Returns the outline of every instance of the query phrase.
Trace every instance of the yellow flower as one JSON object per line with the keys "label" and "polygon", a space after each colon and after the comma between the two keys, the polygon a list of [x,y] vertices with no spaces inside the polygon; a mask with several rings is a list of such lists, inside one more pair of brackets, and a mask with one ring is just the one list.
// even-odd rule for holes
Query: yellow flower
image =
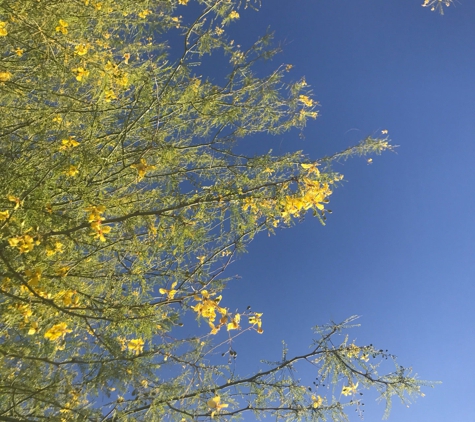
{"label": "yellow flower", "polygon": [[216,34],[219,36],[223,34],[224,32],[225,31],[221,28],[220,27],[216,27],[215,30]]}
{"label": "yellow flower", "polygon": [[24,51],[24,50],[20,48],[16,48],[15,51],[16,55],[20,57],[23,55]]}
{"label": "yellow flower", "polygon": [[312,173],[319,175],[320,173],[317,167],[319,165],[318,163],[308,164],[303,163],[302,162],[301,167],[307,170],[309,174]]}
{"label": "yellow flower", "polygon": [[6,82],[10,80],[12,76],[13,75],[9,72],[8,71],[4,72],[0,72],[0,82]]}
{"label": "yellow flower", "polygon": [[19,305],[16,305],[17,310],[23,315],[25,321],[28,321],[28,319],[33,313],[31,309],[29,304],[21,304],[23,305],[17,304]]}
{"label": "yellow flower", "polygon": [[220,396],[217,395],[209,400],[208,400],[207,404],[210,409],[213,409],[211,416],[213,418],[217,412],[221,411],[220,410],[228,407],[228,404],[222,403],[221,404],[221,400]]}
{"label": "yellow flower", "polygon": [[30,325],[29,332],[28,330],[28,335],[32,335],[38,332],[39,328],[39,326],[37,322],[32,322]]}
{"label": "yellow flower", "polygon": [[232,20],[234,19],[238,19],[240,16],[238,12],[237,11],[233,11],[229,14],[228,18]]}
{"label": "yellow flower", "polygon": [[261,334],[263,333],[262,326],[261,315],[262,317],[263,313],[255,313],[254,315],[249,317],[249,323],[253,325],[257,325],[257,331],[260,335]]}
{"label": "yellow flower", "polygon": [[72,165],[70,165],[68,169],[68,170],[65,171],[65,174],[70,177],[75,177],[79,172],[78,168],[76,166]]}
{"label": "yellow flower", "polygon": [[9,245],[13,247],[19,246],[18,245],[21,239],[22,238],[18,236],[13,238],[8,239]]}
{"label": "yellow flower", "polygon": [[346,354],[348,358],[358,357],[360,352],[360,348],[354,344],[350,344],[347,348],[346,350]]}
{"label": "yellow flower", "polygon": [[10,202],[14,202],[15,204],[15,205],[14,209],[18,209],[20,207],[21,203],[21,202],[20,198],[16,197],[13,195],[8,195],[7,198]]}
{"label": "yellow flower", "polygon": [[0,21],[0,36],[4,36],[8,35],[8,31],[6,29],[7,22],[2,21],[1,23]]}
{"label": "yellow flower", "polygon": [[104,100],[107,102],[111,102],[112,100],[117,99],[117,97],[114,92],[113,90],[109,89],[105,91],[105,96]]}
{"label": "yellow flower", "polygon": [[83,55],[87,54],[88,50],[88,46],[85,44],[80,44],[75,47],[75,54],[82,56]]}
{"label": "yellow flower", "polygon": [[201,302],[196,305],[191,307],[198,315],[208,319],[209,323],[215,322],[216,317],[216,312],[220,313],[223,316],[227,315],[227,309],[223,308],[218,305],[223,296],[219,296],[213,299],[209,293],[205,290],[201,291],[202,298],[195,296],[195,301]]}
{"label": "yellow flower", "polygon": [[146,160],[142,158],[140,161],[140,163],[131,165],[131,167],[136,169],[138,171],[139,179],[140,181],[144,177],[147,171],[155,169],[156,167],[152,165],[147,165]]}
{"label": "yellow flower", "polygon": [[106,234],[110,233],[112,227],[108,226],[102,226],[102,222],[100,221],[96,221],[91,223],[91,227],[95,232],[93,235],[97,238],[102,242],[106,241],[104,234]]}
{"label": "yellow flower", "polygon": [[25,274],[28,278],[28,284],[33,287],[37,287],[41,278],[42,272],[40,269],[35,269],[34,271],[28,270],[25,271]]}
{"label": "yellow flower", "polygon": [[178,4],[183,5],[187,5],[187,4],[189,0],[178,0]]}
{"label": "yellow flower", "polygon": [[210,333],[213,335],[216,335],[219,331],[221,327],[221,325],[216,326],[211,322],[208,323],[211,329]]}
{"label": "yellow flower", "polygon": [[98,220],[100,221],[106,219],[100,215],[105,212],[106,208],[104,205],[99,205],[97,206],[92,206],[85,208],[85,212],[86,211],[90,212],[88,219],[88,222],[93,222]]}
{"label": "yellow flower", "polygon": [[119,77],[115,80],[117,84],[118,85],[122,87],[127,87],[128,83],[128,76],[125,72],[123,75]]}
{"label": "yellow flower", "polygon": [[240,314],[236,314],[231,322],[227,324],[227,329],[228,331],[237,329],[241,328],[239,326],[240,318]]}
{"label": "yellow flower", "polygon": [[68,32],[67,28],[69,25],[67,22],[61,19],[59,21],[59,26],[56,27],[56,32],[60,32],[63,34],[67,34]]}
{"label": "yellow flower", "polygon": [[[75,294],[77,294],[77,292],[72,290],[67,290],[69,291],[64,291],[59,293],[58,296],[62,301],[64,306],[69,306],[74,303],[76,306],[79,302],[79,297]],[[73,300],[74,295],[76,295],[76,296]]]}
{"label": "yellow flower", "polygon": [[146,9],[142,11],[143,12],[138,13],[138,16],[143,19],[147,17],[146,16],[150,14],[151,12],[150,10]]}
{"label": "yellow flower", "polygon": [[22,236],[18,236],[8,239],[9,245],[13,247],[18,247],[19,250],[21,254],[23,253],[27,253],[33,250],[35,244],[39,244],[39,241],[34,241],[33,237],[27,234],[26,234]]}
{"label": "yellow flower", "polygon": [[50,328],[44,335],[45,338],[51,340],[49,341],[54,341],[62,338],[68,333],[72,332],[72,330],[67,329],[67,324],[65,323],[59,323]]}
{"label": "yellow flower", "polygon": [[113,63],[109,60],[105,66],[104,65],[104,70],[109,73],[110,72],[114,73],[118,72],[118,67],[117,65]]}
{"label": "yellow flower", "polygon": [[171,285],[171,289],[169,290],[162,288],[159,289],[160,294],[165,295],[167,295],[168,300],[169,299],[173,299],[177,292],[178,291],[173,288],[177,286],[177,282],[175,282]]}
{"label": "yellow flower", "polygon": [[136,354],[138,354],[142,352],[143,351],[144,341],[141,339],[133,339],[129,341],[127,346],[129,350],[133,351]]}
{"label": "yellow flower", "polygon": [[64,246],[61,242],[57,241],[56,243],[55,241],[55,245],[54,249],[48,248],[46,250],[46,255],[48,256],[52,256],[56,254],[57,253],[63,253],[64,251]]}
{"label": "yellow flower", "polygon": [[323,402],[323,399],[319,396],[312,395],[312,406],[313,408],[317,408],[320,407]]}
{"label": "yellow flower", "polygon": [[89,75],[89,71],[82,67],[80,67],[72,70],[76,72],[76,80],[79,81],[83,81],[81,80]]}
{"label": "yellow flower", "polygon": [[65,277],[70,269],[69,267],[61,267],[56,270],[56,274],[60,277]]}
{"label": "yellow flower", "polygon": [[125,64],[128,64],[129,61],[131,56],[129,53],[125,53],[123,56]]}
{"label": "yellow flower", "polygon": [[347,386],[343,386],[342,390],[342,394],[346,396],[356,393],[358,385],[358,383],[354,384],[354,385],[352,384]]}
{"label": "yellow flower", "polygon": [[77,141],[73,139],[75,138],[72,136],[70,136],[69,139],[64,139],[61,141],[62,145],[59,149],[62,151],[79,146],[81,144]]}
{"label": "yellow flower", "polygon": [[8,219],[9,217],[9,211],[7,210],[5,211],[0,211],[0,221],[3,221]]}
{"label": "yellow flower", "polygon": [[313,100],[308,97],[309,96],[304,95],[300,95],[299,97],[299,101],[300,101],[304,104],[309,107],[313,106],[314,104]]}

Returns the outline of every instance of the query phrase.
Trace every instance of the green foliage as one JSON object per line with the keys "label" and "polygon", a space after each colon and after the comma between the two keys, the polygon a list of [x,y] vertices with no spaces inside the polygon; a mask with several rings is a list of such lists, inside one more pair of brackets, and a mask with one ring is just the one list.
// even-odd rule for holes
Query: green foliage
{"label": "green foliage", "polygon": [[[230,419],[247,411],[272,414],[288,420],[344,420],[344,408],[359,401],[343,401],[337,388],[353,396],[359,388],[375,387],[386,400],[393,395],[418,394],[421,384],[397,366],[394,374],[378,376],[377,360],[388,356],[370,346],[358,347],[351,343],[333,344],[332,337],[346,327],[347,322],[321,328],[312,353],[282,361],[246,379],[232,373],[229,366],[214,366],[212,356],[218,350],[212,343],[215,333],[228,331],[229,339],[222,347],[232,357],[232,334],[247,331],[263,332],[261,314],[253,312],[233,313],[220,305],[226,267],[257,233],[290,226],[311,210],[323,222],[331,189],[343,178],[330,169],[332,160],[389,149],[388,139],[368,139],[359,146],[316,162],[299,153],[248,157],[235,151],[237,139],[260,133],[276,134],[304,127],[306,120],[317,116],[305,79],[287,83],[288,64],[261,78],[254,69],[259,61],[276,53],[267,34],[246,51],[228,39],[225,27],[239,20],[238,8],[258,6],[249,0],[243,4],[229,0],[198,0],[201,12],[192,23],[181,22],[180,8],[189,7],[187,0],[37,0],[3,1],[0,5],[0,81],[2,122],[0,136],[0,313],[0,421],[177,420]],[[319,397],[289,375],[297,361],[312,362],[321,380],[335,384],[334,396]],[[228,78],[222,86],[200,76],[200,60],[207,54],[222,54],[229,59]],[[180,323],[187,312],[206,322],[211,332],[181,337]],[[167,39],[181,37],[183,50],[169,52]]]}

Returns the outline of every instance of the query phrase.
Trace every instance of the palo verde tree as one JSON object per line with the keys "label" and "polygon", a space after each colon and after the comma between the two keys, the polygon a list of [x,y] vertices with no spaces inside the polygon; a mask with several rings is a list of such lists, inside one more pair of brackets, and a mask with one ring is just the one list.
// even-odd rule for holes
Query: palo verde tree
{"label": "palo verde tree", "polygon": [[[234,258],[257,233],[291,226],[310,211],[323,222],[329,195],[343,177],[331,169],[332,161],[356,154],[379,153],[390,148],[388,138],[367,138],[354,148],[314,161],[301,154],[247,156],[235,150],[238,139],[261,133],[277,134],[304,127],[306,120],[318,116],[305,79],[287,82],[290,65],[282,65],[266,76],[257,76],[256,65],[276,53],[267,34],[245,50],[227,38],[227,26],[238,21],[240,8],[258,6],[253,1],[197,0],[193,6],[201,11],[188,23],[180,17],[189,0],[3,0],[0,4],[0,105],[1,109],[0,146],[0,421],[172,421],[229,420],[249,412],[273,415],[284,420],[345,420],[345,407],[359,405],[359,390],[374,387],[390,406],[391,396],[419,395],[422,384],[397,363],[393,372],[378,374],[378,361],[392,356],[376,348],[333,339],[352,321],[315,328],[317,337],[309,354],[287,358],[251,376],[239,377],[227,365],[216,365],[213,356],[217,351],[232,354],[231,339],[244,331],[263,332],[262,314],[253,311],[229,312],[221,293],[227,281],[225,270]],[[226,82],[220,85],[200,75],[200,59],[209,54],[225,55],[229,63]],[[332,394],[302,385],[290,374],[298,360],[312,364],[320,381],[334,385]],[[188,337],[181,334],[182,319],[187,312],[206,323],[207,332]],[[180,40],[180,51],[167,49],[170,36]],[[212,341],[219,336],[226,336],[219,349]]]}

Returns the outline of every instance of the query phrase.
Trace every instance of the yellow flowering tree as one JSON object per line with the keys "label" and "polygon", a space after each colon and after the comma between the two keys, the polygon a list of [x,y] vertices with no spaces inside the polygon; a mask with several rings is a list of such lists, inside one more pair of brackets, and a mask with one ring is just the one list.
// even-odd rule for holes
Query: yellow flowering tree
{"label": "yellow flowering tree", "polygon": [[[312,160],[302,154],[246,156],[235,152],[236,140],[258,133],[276,134],[304,127],[307,119],[318,116],[305,79],[288,82],[289,65],[280,66],[267,76],[258,77],[253,68],[276,53],[267,34],[246,51],[226,37],[226,26],[239,22],[239,7],[256,6],[253,1],[195,0],[201,11],[190,24],[179,15],[189,0],[5,0],[0,3],[0,104],[1,110],[0,157],[0,421],[91,421],[231,419],[246,412],[267,413],[290,420],[344,419],[346,406],[358,406],[357,391],[374,386],[389,403],[392,395],[419,394],[421,384],[399,365],[394,373],[378,375],[378,360],[392,357],[381,350],[332,340],[349,322],[316,328],[318,336],[311,353],[295,358],[284,358],[273,367],[249,377],[239,377],[229,367],[213,365],[214,336],[228,335],[220,349],[233,358],[232,337],[246,331],[264,333],[265,315],[253,311],[231,312],[220,294],[227,281],[224,270],[257,233],[291,226],[310,211],[324,223],[329,197],[343,177],[331,169],[332,161],[391,149],[387,136],[368,140],[335,156]],[[312,362],[321,381],[332,382],[342,393],[331,397],[302,385],[288,373],[298,361]],[[227,83],[218,85],[200,75],[199,61],[205,55],[222,53],[230,58]],[[207,323],[189,338],[179,335],[185,313]],[[168,52],[168,37],[182,38],[182,51]]]}

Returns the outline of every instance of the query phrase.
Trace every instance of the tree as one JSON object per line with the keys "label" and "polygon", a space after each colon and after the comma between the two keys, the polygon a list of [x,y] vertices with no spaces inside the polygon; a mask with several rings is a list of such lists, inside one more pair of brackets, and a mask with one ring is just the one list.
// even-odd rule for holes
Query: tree
{"label": "tree", "polygon": [[[276,134],[304,127],[307,119],[318,116],[305,79],[288,83],[290,65],[282,65],[266,76],[257,76],[255,66],[278,53],[267,33],[246,51],[228,39],[225,28],[239,19],[239,7],[256,7],[254,1],[198,0],[200,12],[191,23],[184,22],[179,14],[189,0],[24,0],[20,2],[5,0],[0,5],[0,82],[2,119],[0,149],[0,305],[2,317],[0,324],[0,421],[184,420],[230,419],[246,412],[269,413],[287,420],[344,420],[346,406],[360,406],[356,394],[363,388],[375,387],[390,406],[391,396],[420,395],[422,383],[397,363],[393,373],[378,375],[378,361],[394,357],[372,346],[358,346],[347,339],[336,344],[333,336],[351,326],[352,320],[316,328],[317,337],[309,354],[281,360],[253,376],[242,378],[212,360],[217,351],[233,357],[232,336],[248,330],[263,334],[262,314],[249,310],[234,314],[225,307],[220,293],[229,280],[224,272],[235,257],[257,233],[289,227],[310,211],[324,223],[329,195],[343,177],[331,169],[332,162],[356,154],[380,153],[391,148],[388,138],[367,138],[354,148],[313,161],[302,154],[248,156],[236,151],[237,139],[260,133]],[[323,395],[316,386],[313,391],[289,375],[299,360],[315,365],[319,382],[332,383],[348,400]],[[226,84],[220,85],[199,75],[202,57],[219,53],[230,59]],[[193,314],[210,328],[185,338],[179,332],[185,314]],[[182,39],[181,54],[168,50],[168,38]],[[215,346],[212,339],[228,335],[222,346]]]}

